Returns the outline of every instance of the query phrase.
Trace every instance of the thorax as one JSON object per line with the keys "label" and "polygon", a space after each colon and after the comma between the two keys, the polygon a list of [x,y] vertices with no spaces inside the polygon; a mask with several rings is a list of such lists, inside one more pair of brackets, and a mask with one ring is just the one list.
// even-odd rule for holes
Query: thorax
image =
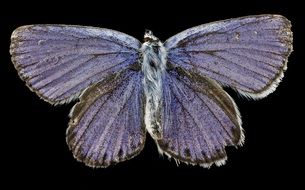
{"label": "thorax", "polygon": [[165,49],[163,45],[160,41],[152,42],[148,41],[150,42],[144,42],[141,48],[142,58],[142,71],[151,70],[153,70],[157,72],[159,71],[163,72],[166,68],[166,53]]}

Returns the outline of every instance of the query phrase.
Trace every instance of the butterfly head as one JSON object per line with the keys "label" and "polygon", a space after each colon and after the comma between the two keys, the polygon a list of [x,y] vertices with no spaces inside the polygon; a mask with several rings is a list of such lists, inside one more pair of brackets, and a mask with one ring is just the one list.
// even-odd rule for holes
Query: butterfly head
{"label": "butterfly head", "polygon": [[158,38],[153,35],[152,31],[148,30],[146,30],[144,36],[144,42],[157,42],[160,40]]}

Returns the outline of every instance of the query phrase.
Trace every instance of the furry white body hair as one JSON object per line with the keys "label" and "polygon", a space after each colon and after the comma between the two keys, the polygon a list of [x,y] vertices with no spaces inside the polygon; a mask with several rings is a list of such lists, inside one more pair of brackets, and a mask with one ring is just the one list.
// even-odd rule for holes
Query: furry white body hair
{"label": "furry white body hair", "polygon": [[147,130],[154,139],[158,139],[162,138],[162,130],[160,122],[161,117],[160,116],[160,111],[162,100],[162,80],[166,67],[166,51],[162,43],[155,37],[149,32],[145,35],[149,40],[142,44],[141,50],[143,58],[142,61],[142,71],[144,75],[143,82],[142,80],[146,100],[145,109],[145,113],[144,120]]}

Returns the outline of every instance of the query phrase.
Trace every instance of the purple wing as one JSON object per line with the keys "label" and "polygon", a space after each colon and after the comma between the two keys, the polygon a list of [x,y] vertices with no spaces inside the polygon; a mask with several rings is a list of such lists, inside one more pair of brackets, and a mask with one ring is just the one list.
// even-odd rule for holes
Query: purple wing
{"label": "purple wing", "polygon": [[192,164],[196,164],[207,167],[214,163],[217,165],[224,164],[226,157],[225,147],[233,145],[241,145],[244,139],[238,110],[233,100],[216,82],[207,78],[194,73],[191,74],[180,68],[176,68],[165,75],[163,82],[163,108],[161,116],[163,131],[163,138],[157,141],[160,152],[174,158],[178,161]]}
{"label": "purple wing", "polygon": [[90,27],[61,25],[30,25],[17,28],[12,34],[10,52],[12,56],[12,60],[22,79],[25,80],[28,86],[41,97],[48,102],[57,104],[69,102],[73,99],[78,97],[81,92],[90,85],[102,80],[111,74],[127,67],[127,66],[137,62],[138,56],[138,49],[141,45],[139,41],[132,37],[122,33],[113,30]]}
{"label": "purple wing", "polygon": [[242,94],[254,98],[262,98],[274,91],[283,76],[283,73],[286,69],[287,60],[292,50],[292,34],[290,21],[284,17],[279,15],[261,15],[257,16],[250,16],[216,22],[198,26],[184,31],[170,38],[164,43],[168,51],[168,60],[169,64],[177,65],[187,70],[194,70],[199,71],[200,75],[210,77],[225,86],[229,86],[235,89]]}
{"label": "purple wing", "polygon": [[75,158],[89,166],[94,167],[105,167],[131,158],[137,155],[142,149],[144,145],[146,132],[143,120],[143,115],[142,78],[142,74],[134,71],[130,71],[119,74],[113,74],[105,80],[90,87],[80,96],[80,102],[73,107],[70,114],[71,118],[69,126],[67,130],[67,142]]}

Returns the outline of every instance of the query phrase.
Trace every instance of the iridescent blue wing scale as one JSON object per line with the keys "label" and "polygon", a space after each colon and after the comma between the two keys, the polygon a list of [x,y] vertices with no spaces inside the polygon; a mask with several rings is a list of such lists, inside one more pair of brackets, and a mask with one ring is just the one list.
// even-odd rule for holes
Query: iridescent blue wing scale
{"label": "iridescent blue wing scale", "polygon": [[144,147],[146,131],[143,121],[143,105],[142,74],[138,71],[132,71],[129,70],[111,75],[104,80],[86,89],[80,97],[80,102],[74,106],[70,114],[71,118],[67,132],[67,142],[75,158],[89,166],[94,167],[105,167],[131,158],[137,155]]}
{"label": "iridescent blue wing scale", "polygon": [[218,165],[224,164],[226,157],[225,147],[228,146],[242,145],[244,137],[238,110],[233,100],[215,81],[199,75],[195,73],[190,73],[180,68],[176,68],[166,73],[163,82],[163,99],[161,117],[163,129],[163,135],[161,139],[156,141],[160,152],[176,159],[177,162],[181,161],[190,164],[196,164],[207,167],[214,163]]}
{"label": "iridescent blue wing scale", "polygon": [[78,97],[82,91],[89,86],[106,78],[108,75],[126,68],[130,65],[137,62],[139,56],[137,51],[141,45],[139,41],[132,37],[122,33],[113,30],[90,27],[62,25],[30,25],[17,28],[12,34],[10,52],[12,56],[12,60],[22,79],[25,80],[27,85],[43,99],[53,104],[66,103]]}
{"label": "iridescent blue wing scale", "polygon": [[195,69],[201,75],[214,79],[222,85],[231,87],[242,94],[252,98],[262,98],[274,91],[283,76],[283,72],[286,70],[288,57],[292,50],[292,39],[291,24],[285,17],[278,15],[258,15],[225,20],[198,26],[184,31],[168,39],[165,43],[168,53],[168,64],[172,64],[183,68],[190,71]]}

